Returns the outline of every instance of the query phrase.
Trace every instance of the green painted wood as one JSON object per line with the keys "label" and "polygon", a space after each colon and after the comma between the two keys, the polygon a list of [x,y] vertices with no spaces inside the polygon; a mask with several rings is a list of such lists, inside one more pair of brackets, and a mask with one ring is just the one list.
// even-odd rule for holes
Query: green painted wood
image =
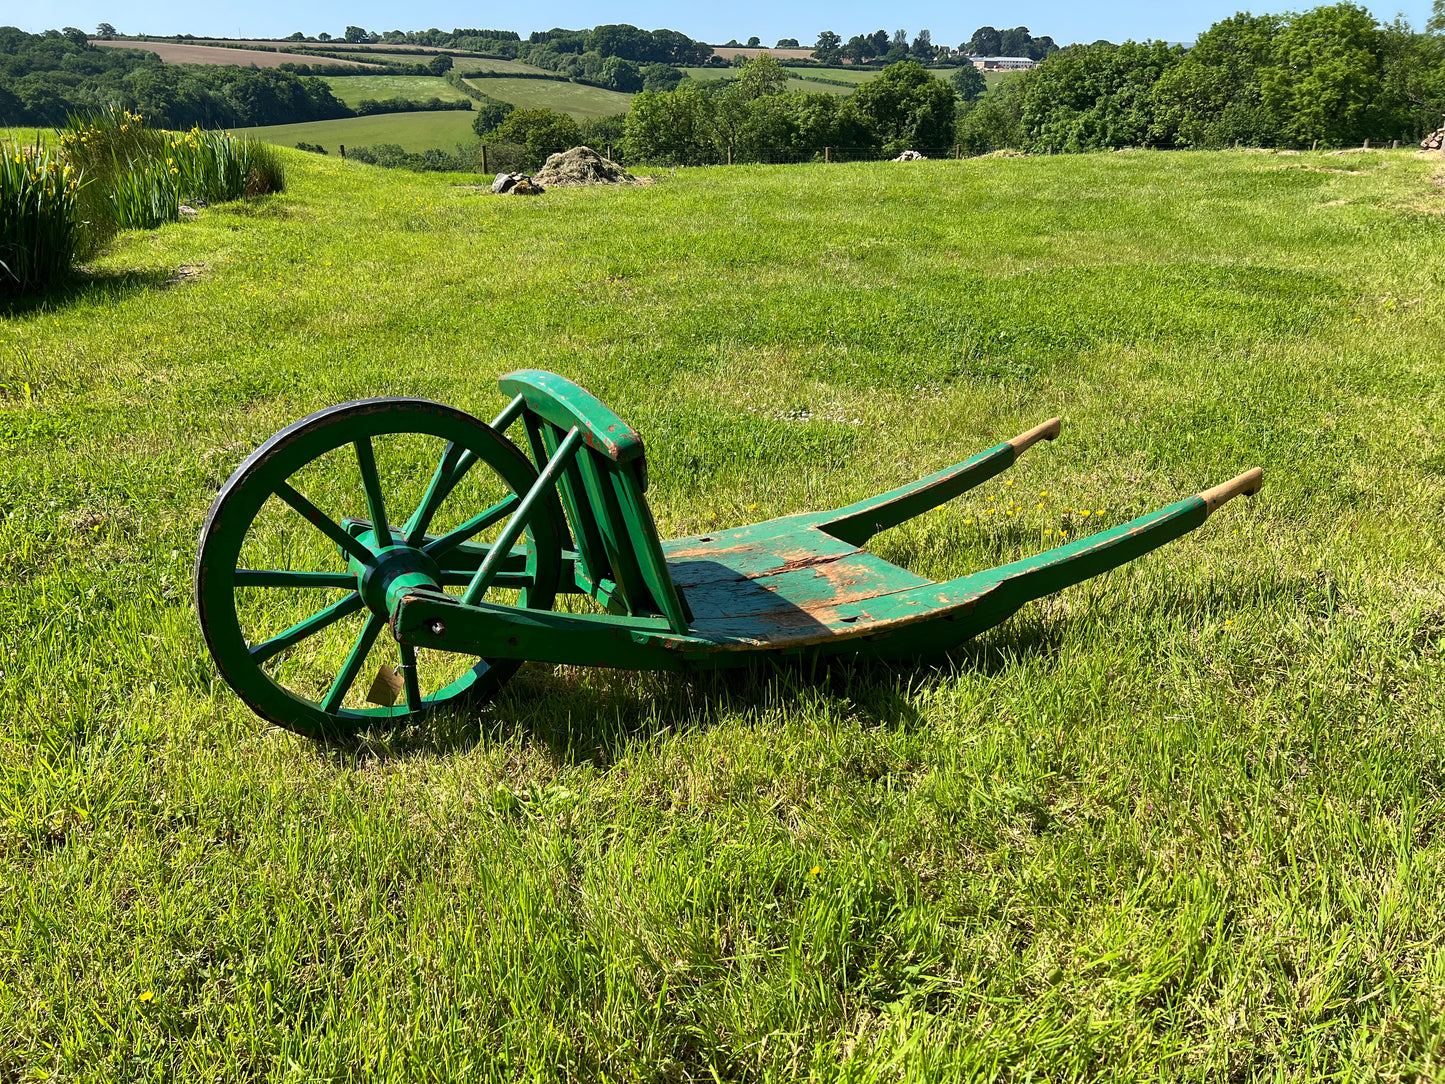
{"label": "green painted wood", "polygon": [[634,464],[618,464],[609,472],[616,503],[640,574],[648,589],[657,612],[667,617],[675,632],[685,632],[692,616],[686,599],[676,586],[671,576],[652,515]]}
{"label": "green painted wood", "polygon": [[[948,650],[1003,620],[1026,603],[1132,560],[1201,525],[1209,512],[1197,495],[1112,529],[1017,562],[942,583],[932,583],[858,550],[832,555],[819,564],[762,573],[729,590],[726,581],[711,577],[699,586],[696,618],[682,635],[664,618],[540,614],[503,606],[471,607],[426,594],[402,600],[395,623],[399,635],[410,641],[465,646],[469,651],[563,663],[650,669],[706,669],[749,664],[760,652],[800,655],[857,654],[880,658],[916,657]],[[796,537],[796,519],[784,531],[767,532],[768,524],[758,525],[760,536]],[[766,593],[766,603],[751,613],[745,590]],[[828,565],[837,566],[838,578],[809,574]],[[442,620],[445,634],[427,632],[429,621]],[[770,578],[787,590],[766,590]]]}
{"label": "green painted wood", "polygon": [[582,441],[581,432],[575,428],[570,431],[555,455],[547,464],[520,502],[508,523],[466,589],[463,600],[469,604],[480,600],[502,567],[507,555],[540,509],[556,484],[558,477],[576,452]]}
{"label": "green painted wood", "polygon": [[920,515],[975,487],[1013,465],[1017,456],[1011,443],[1002,443],[953,466],[904,487],[814,517],[814,522],[822,529],[844,541],[860,546],[875,534]]}
{"label": "green painted wood", "polygon": [[[451,442],[489,467],[515,493],[528,490],[537,475],[523,454],[496,432],[462,412],[424,400],[382,399],[343,404],[314,414],[275,434],[242,464],[217,494],[203,526],[195,573],[196,601],[203,637],[221,675],[256,713],[275,723],[313,736],[339,736],[377,720],[403,718],[413,711],[408,707],[327,710],[327,697],[315,701],[277,676],[282,669],[267,670],[267,661],[367,606],[360,588],[368,573],[394,559],[381,557],[371,524],[352,519],[346,528],[323,515],[286,480],[311,463],[349,445],[394,434],[420,434],[437,438],[439,450]],[[273,570],[238,569],[241,550],[249,528],[273,494],[279,494],[305,518],[294,521],[296,532],[320,531],[354,561],[353,592],[261,643],[251,643],[237,613],[237,593],[296,588],[293,578],[272,579]],[[534,521],[528,533],[521,596],[527,605],[551,607],[562,562],[552,519]],[[481,659],[455,681],[422,697],[421,713],[464,699],[492,696],[516,669],[515,659]],[[295,569],[318,586],[331,586],[342,567]],[[393,541],[408,533],[390,524]],[[510,552],[503,566],[517,575]],[[363,504],[382,504],[358,492]],[[383,552],[393,555],[404,543]]]}
{"label": "green painted wood", "polygon": [[[578,557],[576,582],[584,592],[597,598],[602,583],[612,581],[612,572],[595,518],[585,492],[580,468],[575,456],[566,466],[555,490],[559,507],[572,537]],[[534,463],[539,470],[555,453],[565,432],[530,411],[524,415],[524,423]]]}
{"label": "green painted wood", "polygon": [[[490,656],[547,662],[632,669],[682,669],[685,664],[682,654],[663,645],[678,641],[665,619],[601,614],[566,614],[483,603],[469,606],[456,599],[431,592],[418,592],[401,600],[392,625],[401,641],[421,647],[471,651],[484,644]],[[693,645],[702,649],[710,646],[703,640]]]}
{"label": "green painted wood", "polygon": [[644,455],[643,441],[640,435],[590,393],[565,377],[540,370],[516,370],[499,378],[499,387],[504,394],[524,397],[530,410],[563,431],[576,427],[582,431],[587,446],[616,462],[625,462],[640,458]]}

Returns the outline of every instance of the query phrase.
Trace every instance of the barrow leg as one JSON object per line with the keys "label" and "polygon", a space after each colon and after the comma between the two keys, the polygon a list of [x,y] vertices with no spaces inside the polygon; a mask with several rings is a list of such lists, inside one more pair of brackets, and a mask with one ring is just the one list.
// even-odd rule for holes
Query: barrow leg
{"label": "barrow leg", "polygon": [[1010,564],[952,581],[950,587],[979,598],[967,620],[970,636],[995,625],[1029,602],[1058,591],[1126,563],[1200,526],[1214,510],[1237,495],[1258,493],[1263,483],[1263,471],[1257,467],[1230,481],[1122,525]]}
{"label": "barrow leg", "polygon": [[1039,441],[1056,439],[1061,429],[1061,418],[1055,417],[1005,442],[914,483],[821,515],[815,522],[818,528],[851,545],[860,546],[875,534],[922,514],[973,488],[1011,466],[1022,452]]}

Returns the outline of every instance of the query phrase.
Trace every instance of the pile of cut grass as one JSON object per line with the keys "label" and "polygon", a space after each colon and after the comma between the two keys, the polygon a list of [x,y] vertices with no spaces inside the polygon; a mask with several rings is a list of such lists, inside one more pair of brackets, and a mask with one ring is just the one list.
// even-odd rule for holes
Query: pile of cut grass
{"label": "pile of cut grass", "polygon": [[[82,289],[5,315],[0,337],[0,644],[8,723],[0,732],[0,1077],[621,1079],[1430,1079],[1440,1065],[1445,843],[1445,430],[1445,248],[1420,243],[1443,221],[1437,163],[1401,151],[1347,157],[1148,153],[924,163],[850,165],[683,170],[651,187],[569,189],[508,201],[421,176],[287,152],[288,192],[118,241]],[[529,666],[490,709],[424,732],[374,734],[352,749],[325,748],[261,726],[216,679],[196,630],[188,583],[198,525],[218,485],[261,440],[315,408],[372,395],[427,395],[488,417],[502,405],[494,375],[527,363],[557,369],[597,392],[647,437],[653,508],[667,536],[848,502],[930,472],[1059,412],[1064,434],[970,497],[876,540],[877,552],[936,579],[1018,557],[1262,464],[1267,488],[1156,555],[1027,609],[940,665],[795,667],[701,679]]]}

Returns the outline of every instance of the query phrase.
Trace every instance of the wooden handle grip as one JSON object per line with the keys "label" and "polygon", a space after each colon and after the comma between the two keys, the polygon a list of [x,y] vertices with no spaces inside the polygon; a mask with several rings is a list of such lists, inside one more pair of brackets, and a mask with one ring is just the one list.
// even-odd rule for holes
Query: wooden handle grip
{"label": "wooden handle grip", "polygon": [[1220,506],[1238,495],[1253,495],[1263,487],[1263,470],[1257,466],[1229,481],[1213,487],[1198,494],[1206,506],[1206,514],[1211,514]]}
{"label": "wooden handle grip", "polygon": [[1058,436],[1061,430],[1061,417],[1055,417],[1011,439],[1007,443],[1012,446],[1016,455],[1021,453],[1034,444],[1041,440],[1053,440]]}

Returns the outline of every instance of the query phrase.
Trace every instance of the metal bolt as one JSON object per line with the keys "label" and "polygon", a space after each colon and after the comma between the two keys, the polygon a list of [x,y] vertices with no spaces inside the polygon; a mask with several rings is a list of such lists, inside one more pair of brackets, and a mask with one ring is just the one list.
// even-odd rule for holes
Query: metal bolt
{"label": "metal bolt", "polygon": [[429,626],[431,634],[438,636],[444,635],[445,631],[445,624],[440,620],[434,620]]}

